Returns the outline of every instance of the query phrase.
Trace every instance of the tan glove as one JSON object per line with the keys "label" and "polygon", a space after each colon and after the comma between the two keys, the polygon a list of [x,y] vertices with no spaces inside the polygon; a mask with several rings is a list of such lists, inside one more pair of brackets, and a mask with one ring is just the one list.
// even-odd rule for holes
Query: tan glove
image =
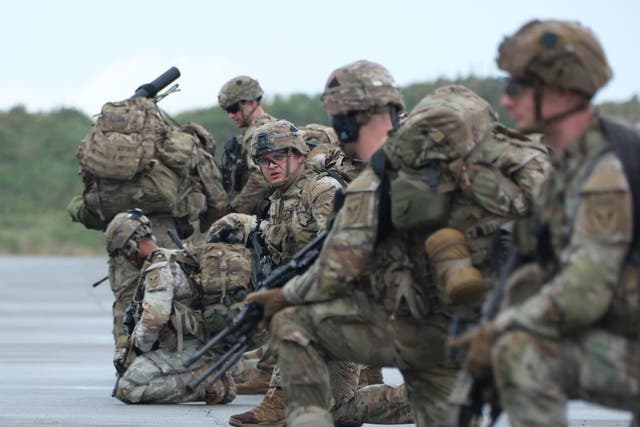
{"label": "tan glove", "polygon": [[485,379],[490,377],[492,373],[491,350],[498,336],[493,323],[487,323],[468,332],[458,337],[450,339],[448,345],[456,349],[460,349],[468,344],[468,351],[464,363],[464,368],[474,376],[479,379]]}
{"label": "tan glove", "polygon": [[283,290],[280,288],[276,288],[263,291],[249,293],[246,297],[246,302],[254,302],[264,306],[264,315],[265,319],[269,319],[277,312],[286,306],[290,305],[284,296]]}

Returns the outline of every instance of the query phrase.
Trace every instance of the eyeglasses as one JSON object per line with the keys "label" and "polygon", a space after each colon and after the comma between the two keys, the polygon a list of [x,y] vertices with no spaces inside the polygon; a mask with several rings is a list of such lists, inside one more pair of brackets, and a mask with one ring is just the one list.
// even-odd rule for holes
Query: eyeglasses
{"label": "eyeglasses", "polygon": [[526,88],[533,86],[534,82],[532,78],[509,78],[505,79],[503,89],[504,94],[514,99],[520,97]]}
{"label": "eyeglasses", "polygon": [[241,101],[239,101],[226,108],[225,111],[229,114],[236,114],[240,109],[240,107]]}
{"label": "eyeglasses", "polygon": [[256,163],[261,166],[267,166],[272,163],[276,165],[283,161],[287,156],[287,150],[283,151],[271,153],[268,157],[267,155],[260,156],[255,158]]}

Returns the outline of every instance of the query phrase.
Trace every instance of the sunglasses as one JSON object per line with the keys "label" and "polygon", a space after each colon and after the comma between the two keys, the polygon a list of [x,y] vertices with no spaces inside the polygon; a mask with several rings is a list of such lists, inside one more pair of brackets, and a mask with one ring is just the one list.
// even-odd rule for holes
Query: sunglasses
{"label": "sunglasses", "polygon": [[261,166],[267,166],[271,163],[276,164],[276,165],[283,161],[287,156],[287,150],[284,151],[272,153],[268,156],[260,156],[255,159],[256,163]]}
{"label": "sunglasses", "polygon": [[233,104],[225,109],[225,111],[229,114],[233,114],[237,113],[240,109],[240,102],[236,102],[238,103]]}
{"label": "sunglasses", "polygon": [[516,98],[520,97],[526,88],[532,87],[534,83],[533,79],[527,78],[508,78],[504,80],[503,93],[511,98]]}

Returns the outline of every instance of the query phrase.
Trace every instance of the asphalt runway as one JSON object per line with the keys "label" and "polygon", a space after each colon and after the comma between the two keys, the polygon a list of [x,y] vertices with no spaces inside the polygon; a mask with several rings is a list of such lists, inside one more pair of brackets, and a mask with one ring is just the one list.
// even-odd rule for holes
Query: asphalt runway
{"label": "asphalt runway", "polygon": [[[262,396],[239,396],[233,403],[223,406],[209,406],[202,404],[160,405],[127,405],[110,396],[116,378],[112,364],[113,340],[111,333],[111,311],[112,295],[107,282],[94,289],[89,285],[106,274],[106,259],[91,257],[22,257],[2,256],[0,263],[0,427],[19,426],[65,426],[69,427],[102,426],[225,426],[230,415],[248,410],[260,402]],[[580,402],[570,405],[569,412],[572,426],[612,427],[629,425],[630,415],[624,412],[608,410]],[[386,383],[398,384],[403,380],[395,369],[384,369]],[[497,425],[508,426],[504,417]]]}

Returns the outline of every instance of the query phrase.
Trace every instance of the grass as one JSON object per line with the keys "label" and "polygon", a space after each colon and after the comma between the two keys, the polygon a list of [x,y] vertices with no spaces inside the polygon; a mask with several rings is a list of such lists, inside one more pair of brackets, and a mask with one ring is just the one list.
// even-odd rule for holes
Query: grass
{"label": "grass", "polygon": [[72,223],[65,212],[54,211],[50,212],[45,211],[39,213],[19,214],[4,212],[0,217],[0,254],[27,255],[54,255],[61,256],[84,255],[104,255],[104,236],[102,232],[86,229],[82,224]]}

